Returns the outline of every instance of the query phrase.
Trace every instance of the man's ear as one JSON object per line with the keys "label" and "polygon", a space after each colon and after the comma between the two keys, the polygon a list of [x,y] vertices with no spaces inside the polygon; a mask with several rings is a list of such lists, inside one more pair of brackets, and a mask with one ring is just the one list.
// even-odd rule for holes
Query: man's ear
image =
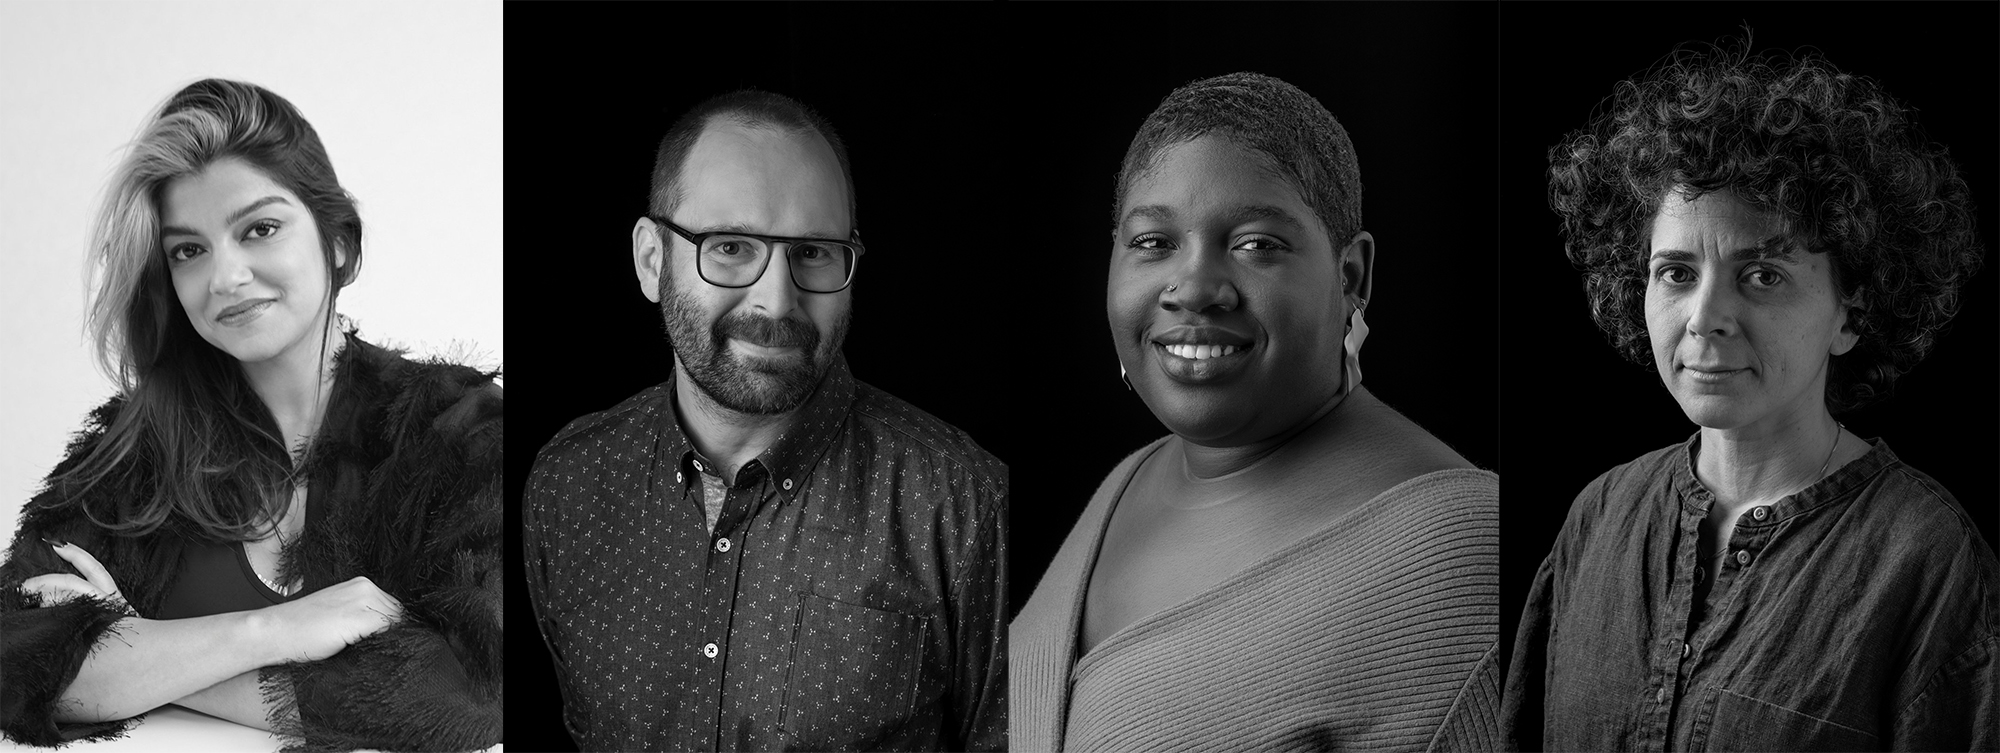
{"label": "man's ear", "polygon": [[632,231],[632,249],[635,271],[644,295],[655,304],[659,302],[659,283],[661,275],[665,272],[663,265],[667,263],[667,248],[662,241],[664,230],[651,219],[642,217],[638,219]]}

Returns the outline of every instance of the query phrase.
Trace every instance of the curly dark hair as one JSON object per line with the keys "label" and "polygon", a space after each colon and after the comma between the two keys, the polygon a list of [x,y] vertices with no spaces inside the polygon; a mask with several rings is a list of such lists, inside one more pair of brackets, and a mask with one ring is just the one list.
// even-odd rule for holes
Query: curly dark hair
{"label": "curly dark hair", "polygon": [[1323,224],[1336,250],[1362,228],[1362,187],[1353,145],[1341,124],[1317,99],[1281,79],[1248,71],[1192,81],[1172,91],[1145,120],[1129,146],[1116,181],[1113,209],[1113,225],[1132,181],[1152,168],[1166,148],[1213,133],[1228,136],[1243,146],[1268,156],[1271,169],[1292,183]]}
{"label": "curly dark hair", "polygon": [[1650,223],[1670,191],[1691,199],[1722,190],[1780,219],[1788,246],[1829,255],[1850,328],[1860,336],[1857,347],[1834,359],[1824,399],[1835,414],[1856,409],[1890,396],[1895,380],[1922,360],[1959,308],[1959,288],[1978,270],[1982,257],[1968,188],[1943,146],[1928,142],[1907,109],[1870,78],[1845,74],[1815,53],[1751,53],[1706,45],[1681,49],[1646,73],[1619,83],[1597,118],[1550,150],[1549,202],[1561,220],[1567,258],[1583,272],[1593,317],[1619,352],[1642,366],[1653,364],[1644,310]]}

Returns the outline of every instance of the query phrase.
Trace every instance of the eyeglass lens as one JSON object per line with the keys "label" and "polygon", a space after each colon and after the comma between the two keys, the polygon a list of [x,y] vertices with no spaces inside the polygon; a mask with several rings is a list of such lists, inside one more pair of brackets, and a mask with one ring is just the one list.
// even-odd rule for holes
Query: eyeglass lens
{"label": "eyeglass lens", "polygon": [[[702,278],[713,284],[731,287],[747,286],[756,282],[768,265],[771,245],[760,239],[741,236],[720,235],[704,238],[698,257]],[[813,292],[834,292],[846,287],[856,254],[849,245],[828,241],[803,241],[789,244],[790,271],[797,285]]]}

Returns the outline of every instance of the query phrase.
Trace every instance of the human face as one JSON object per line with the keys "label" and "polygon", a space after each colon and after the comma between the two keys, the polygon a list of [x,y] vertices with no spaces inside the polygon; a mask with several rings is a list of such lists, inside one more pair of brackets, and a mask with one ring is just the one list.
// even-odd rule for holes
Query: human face
{"label": "human face", "polygon": [[1223,136],[1208,136],[1166,148],[1152,169],[1134,178],[1126,193],[1112,247],[1107,306],[1114,343],[1134,390],[1171,432],[1206,446],[1236,446],[1278,437],[1316,415],[1341,389],[1341,343],[1351,295],[1365,278],[1373,247],[1363,234],[1337,257],[1324,227],[1293,185],[1269,170],[1267,158]]}
{"label": "human face", "polygon": [[319,346],[325,333],[329,273],[313,217],[298,197],[246,162],[234,158],[215,161],[197,173],[168,180],[160,194],[161,244],[177,296],[195,330],[209,343],[244,363],[259,363]]}
{"label": "human face", "polygon": [[1852,348],[1858,337],[1846,328],[1846,308],[1841,305],[1828,256],[1787,245],[1779,220],[1726,192],[1709,193],[1690,202],[1677,190],[1667,197],[1652,224],[1645,307],[1650,338],[1659,375],[1691,421],[1711,429],[1776,429],[1826,414],[1824,391],[1831,357]]}
{"label": "human face", "polygon": [[[851,316],[851,288],[830,294],[808,293],[793,285],[788,253],[776,253],[761,277],[747,288],[722,288],[704,282],[697,272],[695,246],[644,218],[634,232],[635,258],[643,290],[660,305],[664,325],[682,374],[721,406],[739,413],[762,415],[789,413],[808,398],[839,351]],[[693,232],[729,230],[776,236],[846,238],[852,233],[844,178],[830,146],[819,136],[720,122],[711,124],[690,150],[681,175],[683,199],[672,220]]]}

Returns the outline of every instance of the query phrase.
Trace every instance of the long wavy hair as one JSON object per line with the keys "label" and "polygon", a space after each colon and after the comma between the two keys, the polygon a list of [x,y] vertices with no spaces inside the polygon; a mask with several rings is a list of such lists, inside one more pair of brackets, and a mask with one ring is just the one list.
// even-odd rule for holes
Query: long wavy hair
{"label": "long wavy hair", "polygon": [[[267,534],[287,510],[296,466],[268,410],[250,388],[239,362],[198,335],[176,295],[160,239],[160,201],[166,184],[224,159],[241,159],[299,198],[316,224],[328,275],[324,319],[332,327],[337,292],[355,278],[361,259],[362,226],[353,197],[341,188],[317,133],[291,103],[274,93],[249,83],[207,78],[174,93],[151,118],[108,184],[94,225],[91,246],[95,284],[88,322],[100,365],[121,390],[101,437],[75,464],[51,478],[53,504],[79,504],[92,522],[121,535],[145,535],[177,516],[206,538],[225,541],[255,539]],[[91,500],[91,486],[130,474],[150,480],[141,487],[151,497]]]}

